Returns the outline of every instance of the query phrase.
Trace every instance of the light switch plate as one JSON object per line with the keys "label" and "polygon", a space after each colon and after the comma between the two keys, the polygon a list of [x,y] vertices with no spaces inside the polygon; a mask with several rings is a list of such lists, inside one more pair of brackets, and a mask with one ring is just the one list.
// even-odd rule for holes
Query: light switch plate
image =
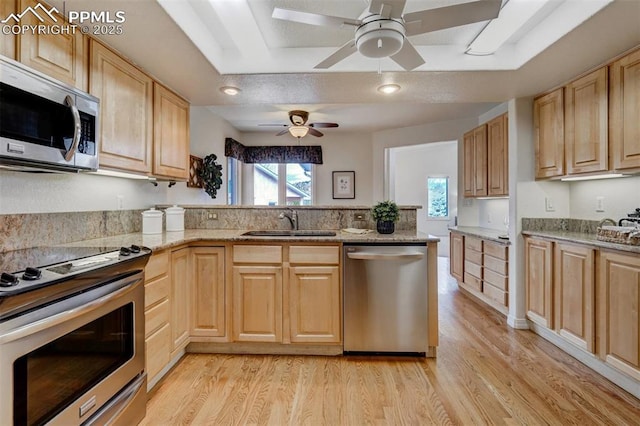
{"label": "light switch plate", "polygon": [[605,211],[604,202],[604,197],[602,196],[597,196],[596,199],[596,212],[603,212]]}
{"label": "light switch plate", "polygon": [[550,197],[546,197],[545,200],[545,209],[547,212],[551,212],[555,211],[555,206],[552,199]]}

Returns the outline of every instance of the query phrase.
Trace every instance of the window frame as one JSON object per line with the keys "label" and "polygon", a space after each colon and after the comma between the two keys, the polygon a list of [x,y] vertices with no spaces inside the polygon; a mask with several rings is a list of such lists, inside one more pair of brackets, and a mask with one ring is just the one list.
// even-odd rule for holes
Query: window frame
{"label": "window frame", "polygon": [[[278,198],[276,206],[283,207],[287,207],[286,192],[287,187],[286,176],[286,168],[288,164],[300,164],[298,163],[253,163],[252,174],[253,178],[251,184],[254,189],[255,187],[255,166],[259,164],[277,164],[277,178]],[[311,192],[310,196],[311,200],[309,205],[314,206],[316,202],[316,165],[312,163],[303,163],[306,164],[310,164],[311,168]],[[252,197],[252,205],[255,205],[255,194]],[[304,205],[290,205],[290,207],[299,207]],[[255,193],[252,189],[251,194]]]}

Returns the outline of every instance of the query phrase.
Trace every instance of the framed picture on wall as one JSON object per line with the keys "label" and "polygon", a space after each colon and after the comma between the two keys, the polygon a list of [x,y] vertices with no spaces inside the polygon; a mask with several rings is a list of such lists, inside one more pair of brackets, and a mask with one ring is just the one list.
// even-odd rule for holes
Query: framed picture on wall
{"label": "framed picture on wall", "polygon": [[332,171],[333,181],[333,199],[355,199],[355,171]]}

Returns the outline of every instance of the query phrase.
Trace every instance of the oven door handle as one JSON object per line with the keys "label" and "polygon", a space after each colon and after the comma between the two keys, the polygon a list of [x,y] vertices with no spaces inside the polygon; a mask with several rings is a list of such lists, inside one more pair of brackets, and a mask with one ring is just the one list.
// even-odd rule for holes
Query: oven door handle
{"label": "oven door handle", "polygon": [[65,161],[71,161],[73,158],[77,149],[81,136],[81,121],[78,109],[73,99],[70,95],[67,95],[65,99],[65,105],[70,108],[73,116],[74,124],[74,132],[72,144],[70,148],[66,153],[64,157]]}
{"label": "oven door handle", "polygon": [[131,291],[136,279],[125,285],[126,286],[104,296],[79,307],[74,308],[34,322],[30,324],[18,328],[0,336],[0,345],[21,339],[44,330],[61,324],[79,317],[91,311],[99,308]]}

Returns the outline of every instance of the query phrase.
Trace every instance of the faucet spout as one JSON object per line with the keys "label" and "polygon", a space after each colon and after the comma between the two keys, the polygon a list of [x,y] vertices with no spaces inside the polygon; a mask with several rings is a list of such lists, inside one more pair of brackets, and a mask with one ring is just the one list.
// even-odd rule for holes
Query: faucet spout
{"label": "faucet spout", "polygon": [[299,229],[298,220],[298,215],[296,211],[291,209],[289,209],[290,213],[285,213],[283,212],[279,214],[279,218],[282,219],[286,218],[289,220],[291,227],[292,230],[297,230]]}

